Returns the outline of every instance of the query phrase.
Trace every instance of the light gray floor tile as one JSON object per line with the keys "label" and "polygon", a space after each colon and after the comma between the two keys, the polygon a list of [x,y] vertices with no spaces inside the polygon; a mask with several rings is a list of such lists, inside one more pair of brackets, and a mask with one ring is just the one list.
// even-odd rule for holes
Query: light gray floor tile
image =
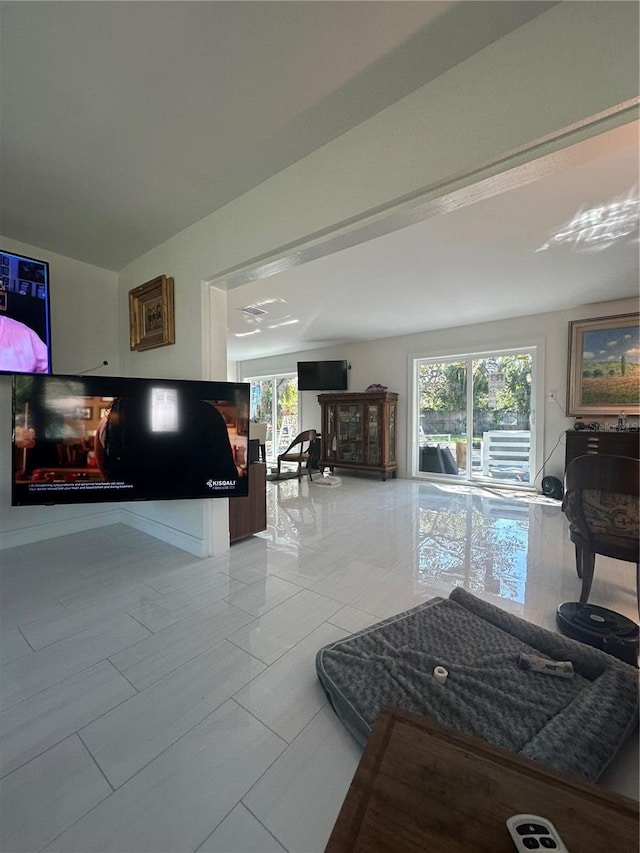
{"label": "light gray floor tile", "polygon": [[30,654],[33,650],[16,627],[2,632],[0,639],[0,665],[7,663],[25,654]]}
{"label": "light gray floor tile", "polygon": [[153,578],[149,583],[153,588],[164,595],[182,594],[185,590],[197,589],[202,586],[223,584],[227,578],[225,573],[216,571],[210,562],[195,563],[176,569],[171,569]]}
{"label": "light gray floor tile", "polygon": [[92,607],[106,610],[125,610],[127,605],[140,599],[149,600],[160,597],[160,593],[147,584],[136,582],[134,575],[128,570],[124,575],[110,572],[109,567],[105,565],[95,577],[84,577],[80,579],[73,578],[69,583],[67,592],[60,596],[60,601],[68,611]]}
{"label": "light gray floor tile", "polygon": [[149,631],[126,614],[113,617],[108,625],[100,624],[95,630],[87,629],[71,638],[58,642],[28,656],[21,657],[3,666],[0,671],[0,682],[2,686],[1,709],[9,707],[82,670],[149,635]]}
{"label": "light gray floor tile", "polygon": [[290,743],[308,723],[326,702],[326,697],[315,672],[315,655],[320,648],[345,636],[345,632],[325,622],[236,694],[234,698],[284,739]]}
{"label": "light gray floor tile", "polygon": [[[527,504],[491,491],[454,484],[375,480],[346,474],[338,489],[322,489],[296,480],[268,485],[268,529],[215,557],[201,560],[121,523],[0,552],[0,642],[9,658],[0,674],[2,696],[7,766],[21,765],[4,779],[15,779],[49,755],[55,757],[70,729],[97,727],[105,715],[113,722],[103,730],[105,755],[113,748],[115,772],[126,776],[128,757],[117,752],[120,738],[139,764],[162,751],[91,812],[68,815],[50,795],[36,796],[37,826],[45,839],[64,831],[52,849],[128,853],[166,849],[174,853],[232,843],[271,851],[271,840],[293,853],[309,853],[324,846],[350,778],[357,747],[326,704],[315,674],[314,653],[339,631],[354,632],[436,594],[447,596],[456,584],[501,607],[554,631],[557,603],[578,598],[580,586],[566,523],[558,506]],[[633,566],[599,557],[590,600],[637,620]],[[602,781],[617,791],[638,799],[638,736],[628,740]],[[104,707],[117,698],[123,683],[110,669],[107,658],[136,686],[156,698],[119,717],[114,713],[139,697],[132,696],[105,714]],[[147,611],[165,619],[187,607],[195,612],[152,634],[130,616],[155,601],[165,606]],[[220,672],[192,662],[230,636],[229,667],[219,660]],[[196,724],[188,716],[194,706],[217,698],[233,697]],[[283,580],[303,590],[267,611],[273,590],[286,589]],[[36,652],[26,652],[22,629],[38,642],[58,641]],[[258,617],[222,600],[245,594]],[[244,651],[263,659],[252,679]],[[112,673],[104,683],[95,673]],[[174,690],[159,688],[163,678]]]}
{"label": "light gray floor tile", "polygon": [[419,578],[388,572],[383,578],[366,589],[363,593],[352,600],[351,606],[376,615],[379,619],[383,619],[425,602],[436,594],[432,583],[428,584]]}
{"label": "light gray floor tile", "polygon": [[55,618],[66,615],[65,609],[60,603],[50,601],[46,602],[31,601],[27,599],[12,601],[3,599],[0,609],[0,623],[3,631],[25,625],[31,622],[43,619]]}
{"label": "light gray floor tile", "polygon": [[134,696],[80,731],[82,739],[113,786],[118,787],[203,719],[264,669],[264,665],[235,646],[224,640],[197,656],[172,673]]}
{"label": "light gray floor tile", "polygon": [[253,816],[243,805],[239,803],[198,850],[197,853],[286,853],[285,849],[277,841]]}
{"label": "light gray floor tile", "polygon": [[220,600],[226,599],[231,595],[246,589],[246,584],[222,574],[217,574],[214,578],[208,579],[197,584],[189,585],[185,588],[172,594],[173,598],[194,610],[199,610],[213,605]]}
{"label": "light gray floor tile", "polygon": [[286,744],[233,701],[229,701],[212,714],[45,849],[65,853],[171,853],[196,850],[237,803],[248,789],[278,757]]}
{"label": "light gray floor tile", "polygon": [[31,646],[36,650],[44,648],[58,642],[80,635],[84,636],[108,633],[116,618],[127,620],[127,614],[122,606],[117,608],[91,605],[85,608],[75,610],[53,620],[49,619],[31,623],[24,625],[21,629]]}
{"label": "light gray floor tile", "polygon": [[385,578],[390,570],[386,567],[381,569],[360,559],[351,559],[335,565],[320,578],[314,580],[310,587],[314,591],[346,604],[350,603],[361,596],[363,587],[370,587]]}
{"label": "light gray floor tile", "polygon": [[301,587],[277,577],[267,577],[227,596],[226,600],[231,604],[255,616],[260,616],[287,600],[300,591]]}
{"label": "light gray floor tile", "polygon": [[339,627],[348,633],[355,633],[380,621],[379,617],[373,615],[349,606],[345,606],[336,613],[330,617],[329,622]]}
{"label": "light gray floor tile", "polygon": [[42,691],[4,711],[0,715],[0,777],[5,775],[68,736],[81,727],[135,694],[135,690],[116,670],[109,662],[103,661]]}
{"label": "light gray floor tile", "polygon": [[77,736],[72,736],[0,781],[0,848],[7,853],[31,852],[38,850],[68,826],[111,793],[111,789]]}
{"label": "light gray floor tile", "polygon": [[230,635],[229,639],[251,654],[268,664],[272,663],[295,645],[339,609],[341,604],[325,597],[309,591],[303,590],[294,596],[248,625]]}
{"label": "light gray floor tile", "polygon": [[328,707],[321,711],[244,798],[243,802],[287,850],[309,853],[322,853],[325,847],[361,755],[361,749],[338,721]]}
{"label": "light gray floor tile", "polygon": [[254,620],[251,615],[230,605],[223,601],[218,601],[205,610],[199,611],[121,651],[111,656],[112,663],[137,689],[141,690],[168,674],[238,629]]}
{"label": "light gray floor tile", "polygon": [[254,558],[248,558],[243,555],[236,558],[237,549],[245,542],[237,542],[232,545],[231,552],[231,559],[228,571],[230,576],[235,579],[248,585],[264,579],[268,576],[267,566],[264,558],[264,554],[260,553]]}
{"label": "light gray floor tile", "polygon": [[156,633],[190,616],[194,613],[194,609],[171,597],[163,596],[163,597],[134,605],[127,608],[128,613],[152,632]]}

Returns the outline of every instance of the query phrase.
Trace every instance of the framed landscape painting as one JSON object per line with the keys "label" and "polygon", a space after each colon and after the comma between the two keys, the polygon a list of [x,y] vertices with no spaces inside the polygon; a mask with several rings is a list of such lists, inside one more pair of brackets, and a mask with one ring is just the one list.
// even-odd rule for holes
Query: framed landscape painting
{"label": "framed landscape painting", "polygon": [[567,416],[617,415],[623,410],[628,415],[640,415],[640,313],[627,314],[580,321],[570,321],[569,326],[569,343]]}

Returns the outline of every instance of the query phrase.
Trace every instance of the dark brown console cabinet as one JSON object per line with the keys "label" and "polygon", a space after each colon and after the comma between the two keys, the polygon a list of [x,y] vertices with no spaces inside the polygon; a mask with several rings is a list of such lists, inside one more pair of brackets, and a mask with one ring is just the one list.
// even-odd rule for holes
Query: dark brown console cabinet
{"label": "dark brown console cabinet", "polygon": [[229,498],[229,520],[230,542],[239,540],[266,529],[267,525],[266,506],[266,464],[259,462],[250,463],[248,470],[249,482],[249,497],[243,497]]}
{"label": "dark brown console cabinet", "polygon": [[397,476],[396,437],[397,429],[397,392],[370,392],[333,393],[317,395],[321,406],[322,428],[322,456],[319,467],[357,469],[380,473],[382,480]]}
{"label": "dark brown console cabinet", "polygon": [[566,445],[565,468],[573,458],[584,455],[615,455],[631,457],[636,459],[640,458],[640,433],[636,432],[590,431],[583,430],[579,431],[569,429],[566,434]]}

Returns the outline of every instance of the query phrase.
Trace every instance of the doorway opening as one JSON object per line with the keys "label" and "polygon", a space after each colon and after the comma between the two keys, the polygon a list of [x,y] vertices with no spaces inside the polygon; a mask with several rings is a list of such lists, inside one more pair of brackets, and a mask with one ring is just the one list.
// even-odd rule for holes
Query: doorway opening
{"label": "doorway opening", "polygon": [[267,424],[266,441],[266,453],[267,463],[275,463],[279,454],[284,452],[299,432],[299,400],[296,374],[284,374],[264,377],[249,378],[245,381],[250,382],[250,420]]}

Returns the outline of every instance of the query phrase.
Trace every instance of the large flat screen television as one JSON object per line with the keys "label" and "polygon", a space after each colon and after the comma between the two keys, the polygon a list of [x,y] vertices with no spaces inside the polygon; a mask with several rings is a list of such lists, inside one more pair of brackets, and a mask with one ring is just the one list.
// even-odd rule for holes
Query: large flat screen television
{"label": "large flat screen television", "polygon": [[230,497],[248,496],[247,456],[248,442],[249,383],[56,375],[14,375],[13,380],[12,506]]}
{"label": "large flat screen television", "polygon": [[347,360],[328,360],[320,361],[297,362],[298,391],[308,390],[335,391],[347,390]]}
{"label": "large flat screen television", "polygon": [[0,373],[48,374],[52,372],[50,329],[50,309],[49,266],[47,262],[34,259],[0,249]]}

